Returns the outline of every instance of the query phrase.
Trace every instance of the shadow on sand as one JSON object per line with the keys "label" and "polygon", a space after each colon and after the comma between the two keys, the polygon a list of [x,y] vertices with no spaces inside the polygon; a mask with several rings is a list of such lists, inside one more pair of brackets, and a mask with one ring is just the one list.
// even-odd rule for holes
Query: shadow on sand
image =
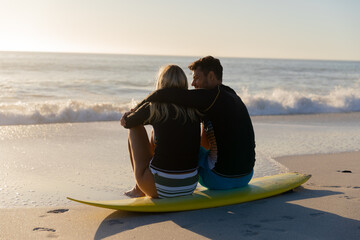
{"label": "shadow on sand", "polygon": [[252,202],[222,207],[192,211],[172,213],[134,213],[121,211],[117,211],[111,214],[102,221],[94,237],[97,240],[116,235],[129,230],[156,223],[171,221],[180,227],[204,237],[212,239],[238,239],[245,238],[270,239],[360,239],[360,222],[330,213],[300,206],[290,202],[296,200],[318,198],[343,193],[334,191],[322,190],[311,190],[300,187],[294,191],[277,196]]}

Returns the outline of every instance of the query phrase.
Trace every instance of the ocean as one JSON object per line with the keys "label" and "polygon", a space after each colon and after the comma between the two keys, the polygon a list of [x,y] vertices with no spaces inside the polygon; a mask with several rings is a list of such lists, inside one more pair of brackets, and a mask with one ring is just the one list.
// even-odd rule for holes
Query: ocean
{"label": "ocean", "polygon": [[[157,71],[163,65],[172,63],[181,66],[187,75],[190,87],[192,78],[191,73],[186,67],[199,57],[142,56],[134,55],[69,54],[61,53],[44,53],[0,52],[0,125],[12,125],[77,122],[110,121],[120,120],[122,114],[154,90]],[[264,59],[225,58],[220,58],[224,71],[223,83],[232,87],[244,101],[251,115],[283,115],[356,112],[360,111],[360,62],[339,61],[293,60]]]}
{"label": "ocean", "polygon": [[[190,84],[192,76],[186,66],[200,57],[186,57],[45,53],[0,52],[0,208],[55,206],[64,206],[74,204],[66,199],[67,196],[80,199],[107,200],[126,198],[121,194],[135,185],[127,148],[127,130],[121,127],[118,121],[124,113],[154,90],[157,71],[163,65],[171,63],[181,66],[187,75]],[[280,156],[355,151],[360,151],[360,62],[341,61],[290,60],[268,59],[220,58],[224,71],[223,83],[233,88],[243,100],[247,106],[253,122],[256,142],[256,161],[254,177],[271,175],[297,169],[288,169],[273,159]]]}

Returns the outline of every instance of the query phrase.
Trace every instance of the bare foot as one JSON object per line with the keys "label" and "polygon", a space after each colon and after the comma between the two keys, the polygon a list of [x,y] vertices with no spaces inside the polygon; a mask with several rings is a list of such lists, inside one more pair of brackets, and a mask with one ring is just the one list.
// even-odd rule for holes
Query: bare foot
{"label": "bare foot", "polygon": [[134,188],[128,191],[124,192],[124,196],[125,195],[131,198],[144,197],[145,195],[136,185]]}

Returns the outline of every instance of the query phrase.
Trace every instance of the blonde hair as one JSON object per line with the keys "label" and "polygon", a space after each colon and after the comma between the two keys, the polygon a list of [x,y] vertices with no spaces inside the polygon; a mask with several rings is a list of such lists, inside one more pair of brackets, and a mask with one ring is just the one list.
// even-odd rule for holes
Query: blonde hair
{"label": "blonde hair", "polygon": [[[169,116],[169,109],[171,105],[175,111],[175,115],[174,119],[181,119],[184,125],[188,119],[191,121],[197,121],[200,114],[198,111],[192,108],[187,108],[173,104],[169,103],[165,103],[151,102],[150,105],[150,116],[147,122],[163,122],[167,120]],[[188,85],[187,78],[183,70],[179,66],[175,65],[166,65],[159,69],[156,86],[156,89],[169,88],[177,88],[188,89]]]}

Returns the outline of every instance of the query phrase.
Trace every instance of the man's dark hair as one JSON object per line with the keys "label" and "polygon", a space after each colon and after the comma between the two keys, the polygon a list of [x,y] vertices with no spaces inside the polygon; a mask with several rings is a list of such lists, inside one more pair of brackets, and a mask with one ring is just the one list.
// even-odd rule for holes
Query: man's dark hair
{"label": "man's dark hair", "polygon": [[202,58],[190,64],[188,67],[190,70],[194,71],[199,67],[204,74],[206,77],[210,71],[213,71],[218,80],[222,82],[223,70],[223,68],[220,63],[220,60],[211,56],[207,56]]}

